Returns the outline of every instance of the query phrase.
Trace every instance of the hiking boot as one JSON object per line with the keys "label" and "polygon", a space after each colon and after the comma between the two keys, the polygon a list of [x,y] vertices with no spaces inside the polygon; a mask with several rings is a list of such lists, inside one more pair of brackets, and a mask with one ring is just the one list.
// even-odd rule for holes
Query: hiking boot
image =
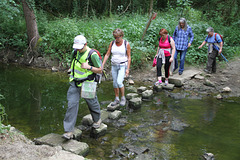
{"label": "hiking boot", "polygon": [[120,104],[120,106],[125,106],[126,102],[126,99],[124,95],[121,99]]}
{"label": "hiking boot", "polygon": [[62,137],[63,138],[67,140],[73,139],[74,137],[73,132],[67,132],[63,134]]}
{"label": "hiking boot", "polygon": [[94,122],[92,126],[92,127],[96,129],[100,128],[102,121],[103,120],[99,119],[98,122]]}
{"label": "hiking boot", "polygon": [[179,75],[182,75],[183,73],[184,72],[179,72]]}
{"label": "hiking boot", "polygon": [[119,104],[119,100],[117,99],[115,99],[111,104],[111,106],[117,106],[115,105]]}
{"label": "hiking boot", "polygon": [[168,84],[168,80],[165,80],[165,81],[164,85],[167,86]]}
{"label": "hiking boot", "polygon": [[161,79],[160,81],[159,79],[156,83],[155,81],[155,85],[161,85],[162,83]]}

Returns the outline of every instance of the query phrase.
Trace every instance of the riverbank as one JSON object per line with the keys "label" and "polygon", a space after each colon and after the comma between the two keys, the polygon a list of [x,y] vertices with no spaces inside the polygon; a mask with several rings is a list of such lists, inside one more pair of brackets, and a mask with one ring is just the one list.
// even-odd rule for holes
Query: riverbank
{"label": "riverbank", "polygon": [[[193,66],[189,66],[185,64],[185,70],[192,70],[190,69],[199,70],[201,78],[194,77],[188,81],[185,82],[182,87],[184,90],[188,90],[198,92],[215,94],[222,93],[224,87],[228,87],[232,90],[226,97],[240,97],[240,87],[235,87],[240,85],[240,74],[238,74],[240,67],[240,57],[237,56],[227,64],[225,61],[217,62],[217,72],[212,74],[207,74],[203,71],[205,64]],[[14,63],[26,65],[32,67],[38,68],[49,69],[53,71],[67,72],[68,68],[67,66],[63,66],[63,64],[56,59],[51,61],[51,57],[39,57],[32,59],[25,59],[22,57],[16,57],[14,51],[9,50],[8,52],[4,51],[0,51],[0,62],[7,63]],[[131,69],[130,74],[131,78],[135,81],[153,84],[156,80],[156,67],[153,68],[151,62],[148,64],[144,64],[145,66],[141,69]],[[110,69],[111,67],[106,64],[107,72],[110,76]],[[179,74],[176,70],[174,74]],[[183,71],[183,75],[185,74]]]}
{"label": "riverbank", "polygon": [[0,134],[0,159],[5,160],[31,160],[35,159],[50,160],[64,160],[69,159],[80,160],[84,160],[84,157],[63,150],[60,146],[56,147],[52,147],[47,145],[36,145],[19,131],[14,128],[15,127],[10,127],[10,129],[9,130],[5,130],[5,134]]}
{"label": "riverbank", "polygon": [[[196,66],[191,66],[185,65],[185,71],[188,70],[195,70],[199,71],[199,75],[195,76],[188,80],[184,82],[183,86],[181,88],[186,91],[191,91],[196,93],[210,94],[215,95],[219,95],[219,94],[223,97],[221,98],[228,97],[240,97],[240,76],[239,72],[240,68],[240,57],[235,57],[235,59],[231,61],[227,64],[228,63],[223,62],[220,64],[218,63],[217,67],[217,71],[216,73],[208,74],[203,71],[203,70],[205,66],[204,65]],[[150,65],[149,65],[144,69],[131,71],[130,74],[131,75],[133,80],[136,81],[141,81],[146,83],[150,83],[152,86],[156,80],[156,68],[154,68]],[[228,91],[224,91],[224,88],[230,88],[231,91],[226,94],[224,94]],[[178,71],[174,71],[173,75],[178,75]],[[187,72],[183,72],[183,77],[184,75]],[[172,77],[170,75],[169,79]]]}

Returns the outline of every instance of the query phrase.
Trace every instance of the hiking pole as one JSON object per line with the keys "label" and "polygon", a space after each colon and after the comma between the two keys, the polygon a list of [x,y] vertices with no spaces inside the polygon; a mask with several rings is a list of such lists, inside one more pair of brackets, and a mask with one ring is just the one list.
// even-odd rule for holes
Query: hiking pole
{"label": "hiking pole", "polygon": [[102,71],[104,76],[107,80],[107,76],[105,71],[103,69]]}
{"label": "hiking pole", "polygon": [[220,55],[223,57],[227,64],[229,67],[229,65],[228,61],[222,53]]}

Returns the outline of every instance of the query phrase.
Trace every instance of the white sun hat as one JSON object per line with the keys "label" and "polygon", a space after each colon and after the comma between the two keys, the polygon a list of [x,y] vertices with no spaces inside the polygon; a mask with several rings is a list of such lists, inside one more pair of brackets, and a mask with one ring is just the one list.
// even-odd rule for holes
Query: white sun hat
{"label": "white sun hat", "polygon": [[82,35],[79,35],[75,37],[74,40],[73,48],[76,49],[83,49],[84,46],[87,42],[86,38]]}

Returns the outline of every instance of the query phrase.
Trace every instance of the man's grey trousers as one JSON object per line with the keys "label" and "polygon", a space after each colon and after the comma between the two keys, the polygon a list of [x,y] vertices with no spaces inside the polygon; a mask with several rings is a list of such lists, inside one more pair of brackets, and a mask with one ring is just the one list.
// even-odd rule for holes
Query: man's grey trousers
{"label": "man's grey trousers", "polygon": [[[81,88],[76,87],[74,83],[75,82],[70,82],[70,86],[67,93],[68,106],[63,123],[65,132],[72,132],[76,123],[78,112],[80,96],[81,96]],[[94,122],[97,122],[100,118],[100,104],[99,104],[97,96],[95,98],[91,99],[86,99],[84,98],[87,103],[89,109],[92,116]]]}

